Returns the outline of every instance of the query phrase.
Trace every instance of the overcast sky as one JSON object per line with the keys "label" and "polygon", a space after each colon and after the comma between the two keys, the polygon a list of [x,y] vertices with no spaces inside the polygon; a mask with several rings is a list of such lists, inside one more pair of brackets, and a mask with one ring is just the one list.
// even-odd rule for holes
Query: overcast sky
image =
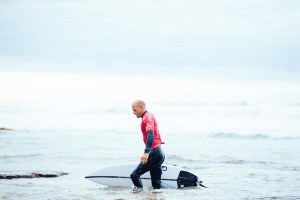
{"label": "overcast sky", "polygon": [[109,72],[123,71],[128,73],[139,71],[160,73],[160,71],[183,73],[187,74],[196,72],[200,69],[214,73],[219,70],[223,73],[246,73],[259,69],[258,76],[275,73],[277,77],[282,75],[286,78],[299,79],[300,71],[300,0],[169,0],[23,0],[0,0],[0,71],[51,71],[84,72],[104,71]]}

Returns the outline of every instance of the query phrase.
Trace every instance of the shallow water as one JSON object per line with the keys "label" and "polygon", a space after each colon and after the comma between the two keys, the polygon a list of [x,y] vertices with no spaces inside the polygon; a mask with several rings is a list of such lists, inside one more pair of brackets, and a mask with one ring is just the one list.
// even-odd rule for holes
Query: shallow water
{"label": "shallow water", "polygon": [[1,164],[0,173],[20,173],[38,171],[63,171],[71,174],[56,178],[1,180],[0,190],[2,199],[40,199],[41,195],[45,199],[172,199],[177,198],[194,199],[300,199],[300,160],[299,156],[300,148],[300,138],[294,138],[240,138],[224,135],[201,136],[181,134],[174,134],[164,147],[167,156],[165,163],[175,165],[186,168],[196,173],[208,188],[199,188],[178,190],[172,189],[164,189],[159,193],[154,193],[151,188],[146,188],[144,192],[139,194],[132,194],[128,188],[107,188],[84,179],[86,175],[105,165],[138,161],[140,144],[134,141],[138,134],[122,132],[72,131],[34,131],[25,130],[21,131],[9,131],[1,132],[0,137],[1,154],[0,158]]}
{"label": "shallow water", "polygon": [[66,172],[70,175],[52,178],[0,180],[0,199],[14,200],[25,199],[152,199],[259,199],[263,200],[280,199],[300,199],[300,128],[299,83],[235,83],[182,79],[168,79],[167,84],[165,78],[157,79],[153,82],[151,78],[145,79],[144,88],[140,88],[139,97],[149,97],[148,109],[157,117],[163,140],[167,143],[163,146],[166,156],[165,163],[185,168],[197,174],[207,188],[197,188],[177,190],[173,189],[165,189],[155,194],[151,188],[146,188],[144,192],[139,194],[132,194],[128,188],[110,188],[99,185],[85,179],[85,176],[104,166],[130,162],[138,162],[144,147],[139,127],[140,119],[136,119],[132,114],[130,104],[137,95],[134,89],[140,78],[125,77],[75,76],[52,74],[32,74],[8,74],[0,79],[0,94],[6,94],[0,97],[0,126],[14,129],[14,131],[0,131],[0,173],[61,172]]}

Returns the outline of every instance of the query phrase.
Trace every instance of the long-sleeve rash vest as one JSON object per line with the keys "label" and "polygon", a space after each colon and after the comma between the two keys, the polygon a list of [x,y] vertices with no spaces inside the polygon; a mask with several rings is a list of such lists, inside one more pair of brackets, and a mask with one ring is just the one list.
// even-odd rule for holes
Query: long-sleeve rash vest
{"label": "long-sleeve rash vest", "polygon": [[155,118],[153,114],[147,111],[145,111],[145,112],[142,116],[141,126],[141,130],[143,134],[143,140],[146,146],[145,151],[145,153],[147,153],[151,150],[149,149],[153,149],[157,147],[161,144],[163,144],[165,143],[161,141],[161,137],[159,132],[158,125]]}

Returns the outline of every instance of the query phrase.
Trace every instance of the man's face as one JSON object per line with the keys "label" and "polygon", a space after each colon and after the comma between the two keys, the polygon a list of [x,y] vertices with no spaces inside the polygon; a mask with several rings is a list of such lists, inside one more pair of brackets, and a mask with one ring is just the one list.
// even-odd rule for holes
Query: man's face
{"label": "man's face", "polygon": [[144,112],[144,110],[143,106],[137,105],[138,104],[133,104],[132,107],[133,114],[135,114],[137,118],[141,117]]}

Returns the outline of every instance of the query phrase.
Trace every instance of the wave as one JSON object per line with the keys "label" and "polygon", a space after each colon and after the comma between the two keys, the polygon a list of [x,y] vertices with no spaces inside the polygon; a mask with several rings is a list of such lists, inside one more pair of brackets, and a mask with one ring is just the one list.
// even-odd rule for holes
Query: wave
{"label": "wave", "polygon": [[205,167],[204,165],[199,166],[199,163],[207,163],[207,161],[202,160],[188,159],[180,156],[174,155],[167,155],[166,157],[165,164],[181,167],[185,169],[193,170],[206,168]]}
{"label": "wave", "polygon": [[77,111],[76,112],[80,114],[119,114],[126,113],[130,112],[129,109],[125,109],[117,107],[111,107],[109,108],[100,110],[90,109],[84,109]]}
{"label": "wave", "polygon": [[243,134],[233,133],[217,132],[213,132],[206,135],[207,137],[218,138],[226,138],[243,139],[281,139],[285,140],[294,139],[300,139],[300,137],[298,136],[273,136],[265,134]]}
{"label": "wave", "polygon": [[224,107],[229,106],[227,107],[238,106],[250,106],[255,105],[248,102],[170,102],[166,103],[157,103],[158,106],[176,107],[198,107],[209,106],[207,107],[216,106],[220,106]]}
{"label": "wave", "polygon": [[276,169],[286,171],[300,171],[300,167],[299,166],[291,165],[279,162],[268,161],[264,161],[248,160],[238,159],[227,157],[221,157],[216,160],[212,161],[207,161],[205,162],[213,163],[233,165],[249,165],[254,166],[252,165],[258,166],[262,166],[263,168],[270,167],[273,169]]}
{"label": "wave", "polygon": [[168,161],[172,161],[187,162],[191,162],[198,161],[200,160],[187,159],[180,156],[174,155],[167,155],[167,156]]}
{"label": "wave", "polygon": [[191,170],[199,170],[207,168],[221,164],[222,165],[239,165],[260,166],[264,168],[269,167],[273,169],[275,169],[287,171],[300,171],[300,167],[298,166],[293,165],[289,165],[280,162],[266,161],[246,160],[238,158],[234,158],[229,156],[224,156],[208,159],[188,159],[180,156],[174,155],[167,155],[166,158],[166,164],[177,166]]}
{"label": "wave", "polygon": [[[198,160],[188,159],[184,158],[180,156],[174,155],[166,155],[166,164],[167,164],[175,166],[179,166],[185,168],[186,165],[189,164],[196,162],[200,162]],[[180,163],[180,165],[177,164]]]}
{"label": "wave", "polygon": [[0,159],[7,159],[22,158],[28,158],[41,156],[43,154],[30,154],[16,155],[8,155],[4,154],[6,155],[0,155]]}
{"label": "wave", "polygon": [[291,196],[284,195],[280,196],[270,196],[255,198],[252,199],[254,200],[299,200],[299,196]]}
{"label": "wave", "polygon": [[262,161],[247,160],[232,158],[227,156],[223,156],[225,157],[217,158],[217,160],[212,160],[207,162],[214,163],[231,164],[249,164],[266,165],[277,165],[281,163],[272,162]]}

